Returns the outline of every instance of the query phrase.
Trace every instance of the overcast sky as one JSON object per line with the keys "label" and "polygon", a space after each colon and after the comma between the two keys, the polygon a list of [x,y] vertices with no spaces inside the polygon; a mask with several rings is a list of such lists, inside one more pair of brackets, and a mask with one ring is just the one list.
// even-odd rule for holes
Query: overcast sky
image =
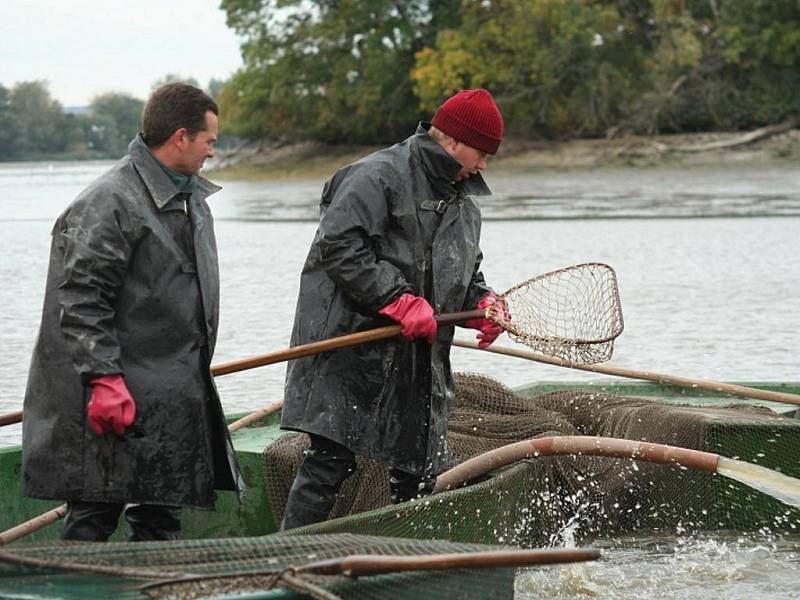
{"label": "overcast sky", "polygon": [[87,105],[95,95],[109,91],[126,92],[145,100],[154,82],[171,73],[194,78],[205,88],[211,78],[226,79],[240,66],[239,41],[225,23],[225,13],[219,9],[219,0],[0,0],[0,83],[7,88],[20,81],[47,80],[52,97],[67,107]]}

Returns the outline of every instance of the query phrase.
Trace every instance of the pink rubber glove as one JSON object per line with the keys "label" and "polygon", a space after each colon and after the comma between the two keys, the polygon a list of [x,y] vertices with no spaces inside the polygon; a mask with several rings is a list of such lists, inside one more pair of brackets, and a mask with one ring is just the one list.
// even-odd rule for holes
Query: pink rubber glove
{"label": "pink rubber glove", "polygon": [[[490,320],[485,318],[478,318],[469,320],[465,324],[467,327],[479,330],[477,337],[479,348],[485,348],[491,345],[504,330],[501,326]],[[476,306],[477,309],[485,309],[493,305],[498,301],[494,292],[490,292],[480,300]],[[498,307],[506,319],[510,320],[510,314],[505,303],[501,301],[503,305]]]}
{"label": "pink rubber glove", "polygon": [[127,428],[133,423],[136,411],[135,402],[126,385],[122,375],[116,374],[94,378],[90,382],[92,389],[92,395],[87,407],[87,413],[89,425],[98,436],[102,435],[113,430],[118,436],[122,436]]}
{"label": "pink rubber glove", "polygon": [[434,318],[434,310],[425,298],[408,293],[404,293],[395,301],[381,309],[379,313],[389,317],[402,325],[402,335],[409,341],[423,336],[429,343],[433,343],[437,333],[438,325]]}

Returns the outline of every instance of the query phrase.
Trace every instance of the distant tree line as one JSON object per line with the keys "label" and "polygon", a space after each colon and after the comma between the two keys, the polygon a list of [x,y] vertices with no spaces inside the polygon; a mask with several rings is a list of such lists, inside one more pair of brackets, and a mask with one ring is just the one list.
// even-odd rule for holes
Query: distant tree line
{"label": "distant tree line", "polygon": [[[82,107],[80,112],[66,111],[59,102],[51,97],[45,81],[26,81],[17,83],[8,88],[0,83],[0,161],[57,159],[118,158],[125,154],[129,143],[140,129],[144,100],[123,93],[109,92],[96,96],[87,107]],[[198,86],[197,80],[170,74],[153,83],[153,88],[171,81],[183,81]],[[217,95],[224,82],[213,79],[209,84],[209,93]]]}
{"label": "distant tree line", "polygon": [[[776,123],[800,111],[800,0],[220,0],[229,25],[242,39],[243,67],[228,81],[211,80],[208,90],[220,103],[222,147],[240,138],[309,139],[337,143],[386,143],[408,135],[418,120],[429,117],[443,99],[463,87],[490,88],[504,113],[509,134],[527,138],[599,137],[626,131],[642,134],[719,130],[738,131]],[[7,88],[0,84],[0,160],[30,160],[54,157],[119,157],[139,127],[144,100],[113,92],[96,97],[84,113],[67,113],[49,94],[45,82],[27,80]],[[176,80],[198,82],[169,74],[153,85]]]}
{"label": "distant tree line", "polygon": [[0,84],[0,160],[32,160],[63,157],[86,158],[109,158],[122,156],[126,151],[128,143],[140,126],[143,101],[125,94],[109,93],[95,97],[86,111],[79,113],[66,113],[60,103],[51,97],[45,82],[39,81],[19,82],[9,89]]}
{"label": "distant tree line", "polygon": [[407,134],[418,119],[430,116],[441,100],[461,88],[486,86],[493,92],[505,116],[509,133],[525,137],[605,136],[621,130],[643,134],[715,130],[741,130],[774,123],[800,111],[800,1],[789,0],[221,0],[229,24],[243,39],[243,67],[222,89],[220,99],[224,130],[246,138],[302,137],[334,142],[386,142]]}

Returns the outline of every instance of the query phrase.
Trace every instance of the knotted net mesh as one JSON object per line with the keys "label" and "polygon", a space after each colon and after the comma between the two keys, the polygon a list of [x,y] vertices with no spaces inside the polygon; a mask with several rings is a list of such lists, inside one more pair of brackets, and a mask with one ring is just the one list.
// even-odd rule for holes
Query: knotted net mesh
{"label": "knotted net mesh", "polygon": [[[0,595],[7,588],[22,598],[27,589],[72,589],[85,584],[86,597],[204,598],[272,589],[288,592],[280,598],[323,597],[326,592],[342,598],[490,597],[512,599],[514,568],[413,572],[353,579],[342,576],[303,575],[301,580],[277,577],[287,569],[323,559],[358,554],[418,555],[486,550],[485,544],[543,547],[585,544],[593,537],[644,531],[683,532],[702,529],[757,529],[796,532],[800,524],[800,511],[723,476],[691,471],[676,466],[588,456],[553,456],[520,461],[486,476],[468,486],[397,505],[390,505],[386,467],[360,458],[358,472],[348,480],[334,508],[333,519],[316,525],[265,537],[142,543],[16,545],[0,552]],[[528,398],[486,377],[457,373],[455,404],[448,434],[450,466],[503,445],[530,438],[557,435],[602,435],[698,449],[763,465],[800,478],[800,420],[775,415],[768,409],[739,404],[721,407],[671,405],[647,399],[580,390],[559,390]],[[302,434],[287,434],[265,448],[263,461],[267,500],[280,520],[290,486],[308,441]],[[38,576],[46,577],[44,585],[33,588]]]}
{"label": "knotted net mesh", "polygon": [[508,567],[400,572],[355,578],[344,575],[320,575],[293,571],[312,563],[351,555],[398,556],[408,557],[493,551],[501,548],[479,544],[467,544],[436,540],[423,541],[350,534],[334,534],[322,536],[277,536],[160,542],[88,543],[52,543],[15,546],[7,551],[0,551],[0,598],[110,598],[138,600],[149,598],[186,600],[231,597],[252,593],[273,591],[276,595],[264,596],[284,599],[317,598],[387,599],[446,598],[451,597],[512,599],[515,569]]}
{"label": "knotted net mesh", "polygon": [[616,276],[612,268],[602,263],[586,263],[565,268],[536,277],[513,287],[500,296],[499,301],[489,308],[489,317],[505,329],[511,338],[543,354],[578,363],[590,364],[608,361],[612,356],[614,339],[622,333],[623,321]]}
{"label": "knotted net mesh", "polygon": [[[683,467],[592,456],[552,456],[520,461],[464,488],[390,507],[387,467],[359,457],[357,473],[346,481],[328,522],[286,533],[345,531],[370,531],[382,535],[538,546],[562,543],[566,534],[582,540],[598,535],[649,530],[674,531],[710,528],[751,529],[765,526],[783,531],[800,527],[800,511],[723,476],[688,470]],[[589,435],[631,439],[695,449],[757,463],[795,477],[800,476],[800,422],[748,404],[716,407],[665,404],[654,400],[567,389],[527,398],[484,376],[456,374],[456,399],[448,426],[449,466],[502,446],[527,439],[558,435]],[[271,506],[281,519],[288,492],[308,441],[303,434],[289,434],[265,450],[265,484]]]}

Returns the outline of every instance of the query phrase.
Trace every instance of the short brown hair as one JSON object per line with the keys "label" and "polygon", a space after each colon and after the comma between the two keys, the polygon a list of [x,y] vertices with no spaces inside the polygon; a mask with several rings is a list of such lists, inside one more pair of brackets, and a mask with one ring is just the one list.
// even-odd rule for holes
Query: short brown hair
{"label": "short brown hair", "polygon": [[428,130],[427,134],[441,144],[443,144],[449,140],[453,140],[454,138],[435,127],[431,125]]}
{"label": "short brown hair", "polygon": [[212,98],[200,89],[184,83],[172,82],[161,86],[152,93],[145,107],[143,117],[143,137],[146,144],[152,148],[158,147],[166,141],[177,129],[186,128],[191,137],[206,129],[206,112],[210,111],[218,116],[218,106]]}

